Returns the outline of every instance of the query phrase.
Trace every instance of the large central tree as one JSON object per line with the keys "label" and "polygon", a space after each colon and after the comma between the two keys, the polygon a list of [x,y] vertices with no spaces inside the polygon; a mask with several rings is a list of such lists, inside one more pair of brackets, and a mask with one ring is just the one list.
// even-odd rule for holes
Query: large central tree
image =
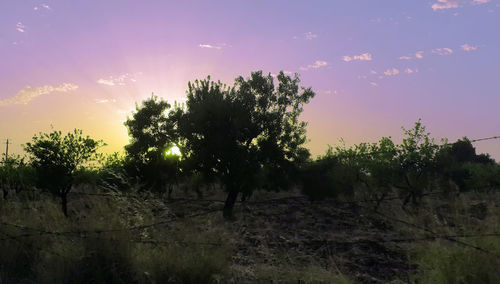
{"label": "large central tree", "polygon": [[179,134],[183,138],[187,157],[196,168],[208,176],[218,178],[228,193],[224,208],[224,217],[230,217],[236,200],[240,192],[248,194],[259,185],[259,181],[266,181],[259,186],[266,186],[278,189],[285,186],[295,165],[309,157],[309,151],[302,146],[306,140],[305,131],[306,123],[298,120],[304,106],[316,94],[309,88],[302,88],[298,85],[300,81],[296,74],[293,79],[281,72],[277,75],[277,86],[275,86],[271,75],[264,76],[261,71],[252,73],[250,78],[245,79],[241,77],[236,78],[234,86],[230,87],[207,79],[188,84],[186,108],[177,112]]}

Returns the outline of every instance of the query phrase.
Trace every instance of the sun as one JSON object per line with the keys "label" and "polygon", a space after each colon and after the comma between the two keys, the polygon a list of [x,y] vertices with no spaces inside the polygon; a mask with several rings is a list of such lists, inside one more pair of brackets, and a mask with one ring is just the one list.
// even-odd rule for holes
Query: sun
{"label": "sun", "polygon": [[179,148],[175,145],[173,146],[167,150],[165,151],[165,155],[168,156],[182,156],[182,154]]}

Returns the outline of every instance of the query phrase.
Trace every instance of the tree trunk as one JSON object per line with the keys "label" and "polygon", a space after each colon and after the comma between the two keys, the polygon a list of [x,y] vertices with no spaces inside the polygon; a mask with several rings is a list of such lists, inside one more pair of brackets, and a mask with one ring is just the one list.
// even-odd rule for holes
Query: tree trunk
{"label": "tree trunk", "polygon": [[61,196],[61,203],[63,214],[64,212],[65,217],[68,217],[67,206],[67,193],[62,193]]}
{"label": "tree trunk", "polygon": [[8,193],[8,189],[7,188],[3,188],[3,199],[6,200],[7,200]]}
{"label": "tree trunk", "polygon": [[167,187],[167,199],[170,200],[171,200],[171,196],[173,191],[173,186],[170,182]]}
{"label": "tree trunk", "polygon": [[233,216],[233,210],[235,202],[236,202],[239,191],[234,189],[230,191],[225,202],[225,204],[223,210],[223,217],[226,219],[231,219]]}

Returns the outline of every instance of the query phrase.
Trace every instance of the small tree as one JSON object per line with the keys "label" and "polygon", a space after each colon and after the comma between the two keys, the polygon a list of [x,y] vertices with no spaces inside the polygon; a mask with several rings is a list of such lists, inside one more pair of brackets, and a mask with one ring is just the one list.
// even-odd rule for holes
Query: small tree
{"label": "small tree", "polygon": [[439,151],[439,147],[435,142],[433,138],[430,138],[430,133],[426,132],[426,129],[419,118],[412,129],[408,129],[402,128],[405,135],[403,139],[402,144],[398,146],[398,152],[397,159],[400,166],[397,175],[399,180],[395,184],[397,188],[401,189],[406,196],[404,202],[405,206],[411,200],[413,204],[417,204],[423,195],[425,190],[430,188],[436,180],[436,157]]}
{"label": "small tree", "polygon": [[278,85],[274,85],[273,78],[270,74],[264,77],[261,71],[252,73],[250,78],[246,79],[240,77],[236,79],[234,87],[227,87],[219,82],[210,81],[210,78],[190,84],[187,94],[186,108],[181,115],[177,115],[180,136],[184,139],[184,147],[191,164],[208,177],[217,177],[228,193],[224,208],[224,217],[230,217],[236,200],[239,193],[249,194],[259,185],[258,180],[264,180],[269,189],[278,189],[286,186],[295,164],[308,158],[309,152],[302,145],[306,141],[305,132],[306,123],[298,120],[304,106],[315,94],[310,88],[300,88],[298,75],[292,78],[281,72],[277,75]]}
{"label": "small tree", "polygon": [[68,216],[67,209],[67,196],[72,187],[74,175],[77,170],[88,162],[97,159],[99,155],[97,151],[100,147],[105,145],[102,140],[94,140],[88,136],[84,137],[81,130],[76,129],[72,132],[69,132],[63,136],[61,131],[54,131],[50,133],[41,133],[34,135],[31,142],[26,143],[24,149],[29,155],[32,167],[36,170],[37,184],[40,188],[47,190],[61,199],[61,207],[65,216]]}

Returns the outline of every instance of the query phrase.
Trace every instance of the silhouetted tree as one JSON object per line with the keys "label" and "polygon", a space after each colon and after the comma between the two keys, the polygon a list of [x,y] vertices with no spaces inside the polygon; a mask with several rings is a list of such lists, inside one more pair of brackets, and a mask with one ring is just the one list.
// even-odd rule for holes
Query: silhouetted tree
{"label": "silhouetted tree", "polygon": [[298,120],[304,106],[315,94],[310,88],[302,88],[298,85],[300,81],[296,74],[293,79],[281,72],[277,75],[278,86],[274,85],[273,78],[270,74],[265,77],[260,71],[252,73],[250,78],[245,79],[241,77],[236,78],[234,87],[228,87],[218,82],[211,81],[209,76],[206,80],[196,81],[188,85],[186,108],[178,117],[180,136],[185,139],[185,149],[187,156],[199,171],[206,175],[218,178],[228,193],[223,212],[225,217],[230,217],[239,192],[247,194],[256,188],[259,180],[273,181],[274,189],[285,186],[295,163],[306,160],[310,153],[302,146],[305,141],[305,123]]}
{"label": "silhouetted tree", "polygon": [[61,131],[54,131],[50,133],[41,133],[34,135],[31,142],[26,143],[24,149],[29,154],[31,165],[35,169],[37,180],[37,185],[41,188],[49,191],[53,194],[61,198],[61,205],[64,215],[68,217],[67,208],[67,196],[72,187],[75,173],[79,168],[83,166],[88,162],[98,158],[97,149],[106,144],[99,140],[94,140],[88,136],[84,137],[81,130],[76,129],[72,132],[70,132],[63,136]]}
{"label": "silhouetted tree", "polygon": [[459,140],[452,144],[450,150],[449,148],[450,153],[455,160],[459,163],[473,162],[475,157],[476,157],[476,151],[472,144],[468,138],[464,137],[463,139]]}
{"label": "silhouetted tree", "polygon": [[128,130],[130,138],[130,143],[124,147],[128,156],[126,166],[131,170],[137,170],[137,173],[147,185],[158,190],[164,189],[167,183],[174,183],[179,170],[179,164],[175,157],[167,157],[165,154],[168,149],[174,146],[178,141],[176,129],[177,120],[175,115],[166,115],[172,106],[162,99],[152,95],[151,97],[143,101],[141,105],[136,105],[136,109],[131,118],[127,118],[126,122],[124,123]]}
{"label": "silhouetted tree", "polygon": [[174,139],[171,135],[173,133],[171,124],[168,119],[167,112],[172,106],[165,101],[152,94],[151,97],[143,101],[140,106],[136,104],[136,111],[124,123],[128,130],[130,138],[130,143],[124,147],[130,158],[144,162],[148,162],[155,159],[160,155],[170,146]]}
{"label": "silhouetted tree", "polygon": [[[483,187],[487,184],[486,179],[491,180],[487,172],[491,172],[494,167],[495,161],[487,154],[476,155],[476,150],[468,138],[465,137],[456,141],[456,142],[444,145],[440,150],[436,158],[439,172],[444,181],[451,181],[458,187],[459,191],[466,191],[471,189],[475,189]],[[489,177],[487,179],[483,177],[485,176]]]}

